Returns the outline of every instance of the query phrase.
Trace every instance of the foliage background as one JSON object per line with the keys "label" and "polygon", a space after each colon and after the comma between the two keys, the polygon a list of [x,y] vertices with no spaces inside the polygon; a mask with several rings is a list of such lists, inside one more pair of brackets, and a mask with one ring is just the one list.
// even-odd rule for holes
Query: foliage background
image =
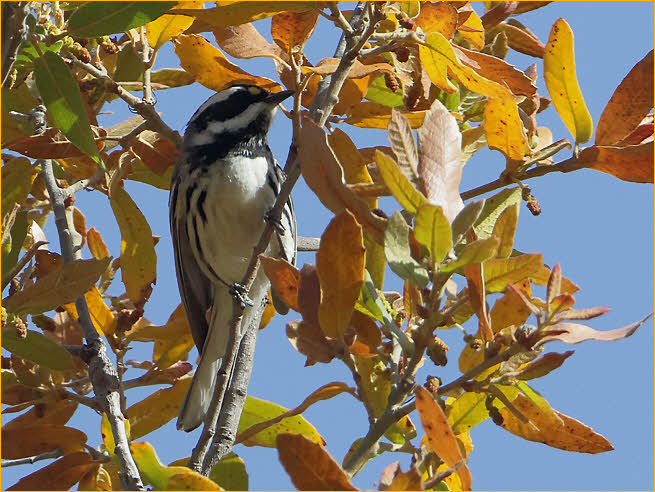
{"label": "foliage background", "polygon": [[[588,343],[573,348],[578,353],[547,378],[532,382],[556,409],[579,419],[610,439],[616,450],[598,455],[569,453],[526,441],[497,428],[489,419],[471,431],[475,448],[469,459],[476,489],[650,489],[653,485],[653,333],[649,322],[629,339],[612,344]],[[562,263],[563,273],[582,288],[576,295],[577,307],[610,306],[613,312],[592,322],[597,330],[612,329],[636,320],[650,311],[653,297],[653,186],[623,182],[603,173],[583,170],[565,175],[554,173],[528,182],[541,205],[542,214],[535,218],[522,206],[514,247],[525,252],[544,252],[544,264]],[[593,120],[597,120],[616,86],[634,64],[653,46],[653,2],[556,2],[520,18],[544,42],[556,18],[564,17],[574,31],[578,79]],[[336,364],[303,367],[304,357],[290,346],[284,332],[284,324],[298,315],[293,313],[286,318],[279,316],[260,334],[249,394],[292,408],[317,387],[332,380],[352,381],[344,366]],[[124,184],[161,240],[157,246],[158,280],[145,314],[155,324],[164,324],[179,300],[172,256],[167,207],[168,193],[131,181]],[[364,410],[350,396],[345,394],[311,407],[304,415],[326,439],[329,452],[340,462],[351,443],[368,427]],[[239,446],[235,451],[246,461],[252,490],[293,488],[272,449]],[[157,92],[157,109],[172,128],[182,132],[186,121],[212,92],[196,83],[191,86]],[[111,252],[120,251],[120,235],[104,195],[83,192],[78,194],[76,205],[85,213],[87,224],[98,228]],[[303,236],[320,236],[331,216],[301,181],[293,191],[299,231]],[[173,421],[148,436],[164,464],[188,455],[198,436],[177,432]],[[480,151],[464,168],[461,192],[495,179],[505,165],[500,152]],[[340,34],[322,18],[304,53],[314,62],[331,55]],[[370,487],[379,480],[381,469],[399,459],[405,468],[410,456],[386,454],[369,463],[352,481],[358,487]],[[286,156],[292,128],[289,121],[279,113],[269,139],[275,155],[282,161]],[[90,445],[98,445],[100,417],[81,407],[68,425],[87,430]],[[359,146],[386,145],[386,132],[340,125]],[[272,61],[265,59],[235,61],[248,72],[275,79]],[[569,136],[552,106],[541,114],[540,124],[552,129],[555,140]],[[2,470],[2,489],[37,468],[33,465]],[[116,111],[98,120],[105,127],[125,119],[125,103],[119,100],[105,107]],[[168,46],[160,52],[155,68],[179,66],[179,60]],[[456,354],[463,343],[459,332],[452,330],[439,333]],[[507,61],[522,69],[536,60],[510,50]],[[152,392],[152,388],[129,390],[128,400],[134,403]],[[438,373],[446,381],[457,375],[453,361]],[[136,348],[127,359],[149,359],[150,345],[143,344],[143,356]],[[270,42],[270,19],[254,24]],[[384,289],[397,291],[403,287],[389,274]],[[397,207],[391,199],[382,199],[381,208],[390,213]],[[314,253],[300,253],[298,263],[314,262]],[[52,219],[46,229],[47,237],[57,237]],[[539,93],[546,94],[539,60]],[[429,373],[424,369],[419,374],[419,382]],[[481,14],[482,4],[473,6]]]}

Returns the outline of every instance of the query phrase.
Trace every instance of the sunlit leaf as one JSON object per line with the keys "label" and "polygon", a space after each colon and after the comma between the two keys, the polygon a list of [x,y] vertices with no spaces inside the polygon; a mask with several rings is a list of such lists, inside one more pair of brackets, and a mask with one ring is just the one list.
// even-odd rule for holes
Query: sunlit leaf
{"label": "sunlit leaf", "polygon": [[[493,332],[498,333],[503,329],[513,325],[518,327],[524,323],[532,313],[530,309],[525,304],[514,290],[508,289],[502,297],[496,300],[490,312],[490,316]],[[526,282],[528,290],[529,288],[529,282]]]}
{"label": "sunlit leaf", "polygon": [[486,200],[484,207],[474,227],[476,233],[479,238],[486,238],[492,235],[496,223],[501,214],[509,207],[521,203],[521,191],[520,187],[502,189],[500,192]]}
{"label": "sunlit leaf", "polygon": [[492,236],[498,238],[500,242],[497,254],[498,258],[506,258],[510,256],[513,250],[514,236],[516,232],[519,210],[519,204],[517,203],[507,207],[500,215],[494,225]]}
{"label": "sunlit leaf", "polygon": [[484,41],[485,35],[483,24],[480,18],[470,5],[469,5],[467,10],[460,9],[458,17],[463,14],[467,15],[470,11],[470,14],[463,23],[459,22],[459,18],[457,29],[459,33],[462,37],[470,42],[473,46],[479,50],[483,48],[485,43]]}
{"label": "sunlit leaf", "polygon": [[446,403],[446,410],[448,417],[448,422],[452,428],[453,432],[457,435],[467,431],[485,420],[489,417],[488,412],[485,406],[485,395],[482,393],[464,392],[460,397],[449,399]]}
{"label": "sunlit leaf", "polygon": [[9,312],[20,314],[39,314],[70,302],[82,295],[92,287],[106,269],[109,263],[109,258],[101,260],[75,260],[38,279],[35,283],[8,297],[3,300],[3,307]]}
{"label": "sunlit leaf", "polygon": [[420,207],[415,218],[415,236],[417,241],[426,246],[430,253],[431,259],[434,264],[440,263],[446,256],[452,247],[452,232],[449,222],[440,206],[427,204]]}
{"label": "sunlit leaf", "polygon": [[286,54],[280,47],[275,44],[269,42],[263,37],[252,23],[247,23],[234,26],[215,26],[213,31],[217,44],[228,54],[233,57],[243,59],[248,59],[256,57],[268,57],[276,59],[281,59],[285,58]]}
{"label": "sunlit leaf", "polygon": [[426,33],[439,32],[447,39],[451,39],[455,31],[457,23],[457,12],[455,8],[446,2],[428,3],[422,3],[419,14],[415,19],[416,24]]}
{"label": "sunlit leaf", "polygon": [[350,482],[347,475],[337,462],[332,458],[324,447],[308,439],[302,435],[286,433],[278,435],[276,446],[278,450],[280,461],[298,490],[357,490]]}
{"label": "sunlit leaf", "polygon": [[304,12],[281,12],[272,17],[271,28],[271,32],[274,42],[287,53],[297,52],[301,51],[305,43],[313,33],[318,19],[319,13],[315,10],[311,10]]}
{"label": "sunlit leaf", "polygon": [[457,259],[446,263],[438,269],[440,273],[448,273],[460,268],[473,264],[482,263],[496,256],[499,244],[499,239],[493,238],[482,239],[469,243],[462,247],[457,253]]}
{"label": "sunlit leaf", "polygon": [[260,1],[256,2],[244,1],[236,1],[217,6],[210,9],[180,9],[180,12],[189,15],[200,18],[207,24],[221,26],[234,26],[273,16],[281,12],[305,12],[311,10],[315,7],[316,2],[312,1]]}
{"label": "sunlit leaf", "polygon": [[569,351],[562,353],[556,353],[554,352],[545,354],[522,367],[520,369],[513,377],[522,380],[528,380],[545,376],[562,365],[566,359],[572,355],[575,351]]}
{"label": "sunlit leaf", "polygon": [[580,160],[589,164],[590,168],[609,174],[625,181],[644,183],[653,183],[654,179],[653,168],[653,161],[654,151],[653,140],[637,145],[632,145],[624,147],[594,146],[584,149],[580,154]]}
{"label": "sunlit leaf", "polygon": [[500,292],[504,290],[508,283],[515,283],[529,277],[543,266],[541,254],[523,254],[523,255],[502,259],[494,259],[485,263],[485,268],[484,277],[486,288],[488,292]]}
{"label": "sunlit leaf", "polygon": [[68,21],[68,34],[77,37],[97,37],[105,35],[118,33],[142,26],[155,19],[175,6],[177,2],[146,2],[132,1],[128,2],[112,1],[107,1],[99,4],[83,3],[73,12]]}
{"label": "sunlit leaf", "polygon": [[[181,34],[193,24],[194,18],[181,15],[163,15],[146,24],[146,34],[149,45],[156,51],[167,42],[176,36]],[[201,0],[195,1],[185,1],[179,2],[170,10],[175,10],[181,8],[202,8],[205,1]]]}
{"label": "sunlit leaf", "polygon": [[515,19],[511,19],[506,23],[502,23],[496,28],[505,34],[507,38],[507,44],[514,50],[520,53],[539,58],[543,58],[545,51],[545,45],[539,40],[537,36],[528,29],[517,23],[509,24]]}
{"label": "sunlit leaf", "polygon": [[544,79],[555,108],[577,143],[584,143],[590,139],[593,131],[593,121],[584,101],[576,76],[573,34],[569,25],[564,19],[558,19],[552,27],[544,56]]}
{"label": "sunlit leaf", "polygon": [[152,284],[156,282],[156,255],[151,230],[147,220],[127,192],[122,188],[117,188],[110,198],[110,203],[121,233],[121,257],[120,257],[122,277],[128,295],[135,304],[141,304],[148,299],[152,288]]}
{"label": "sunlit leaf", "polygon": [[68,490],[81,479],[90,467],[94,466],[93,459],[87,452],[75,452],[64,456],[56,461],[22,478],[15,484],[5,490]]}
{"label": "sunlit leaf", "polygon": [[[116,327],[116,321],[113,313],[103,300],[99,290],[96,286],[94,286],[84,295],[92,322],[97,331],[102,335],[109,336],[114,334]],[[63,306],[75,320],[78,316],[77,310],[74,303],[70,303]]]}
{"label": "sunlit leaf", "polygon": [[[457,441],[448,420],[441,407],[435,400],[430,392],[421,386],[417,386],[415,391],[416,399],[416,407],[429,442],[431,446],[440,458],[450,467],[454,466],[464,459],[459,448]],[[471,490],[471,484],[472,478],[467,465],[463,462],[456,471],[462,481],[463,490]]]}
{"label": "sunlit leaf", "polygon": [[300,276],[299,270],[283,259],[274,258],[262,255],[260,258],[261,264],[277,296],[286,306],[298,312],[298,288]]}
{"label": "sunlit leaf", "polygon": [[527,146],[527,139],[523,125],[518,115],[518,109],[516,103],[510,99],[490,99],[485,106],[484,111],[484,126],[487,144],[489,148],[498,150],[504,154],[507,158],[514,160],[522,160],[526,154]]}
{"label": "sunlit leaf", "polygon": [[67,454],[83,450],[88,437],[80,430],[58,424],[41,424],[33,426],[8,429],[2,428],[2,438],[3,442],[2,450],[3,456],[7,459],[15,459],[33,456],[59,448]]}
{"label": "sunlit leaf", "polygon": [[[245,466],[244,460],[234,453],[230,453],[212,467],[209,476],[210,479],[218,484],[225,490],[243,491],[248,489],[249,478]],[[179,465],[185,465],[188,460],[185,458]]]}
{"label": "sunlit leaf", "polygon": [[426,199],[420,191],[415,188],[415,187],[402,172],[394,160],[384,153],[377,150],[375,156],[379,171],[382,178],[394,197],[406,211],[415,214],[419,207],[427,203]]}
{"label": "sunlit leaf", "polygon": [[331,220],[321,238],[320,246],[316,256],[316,264],[321,287],[321,302],[319,308],[320,327],[328,337],[338,339],[342,337],[349,325],[353,310],[364,280],[365,252],[363,244],[362,229],[350,212],[344,211]]}
{"label": "sunlit leaf", "polygon": [[383,470],[379,481],[381,490],[423,490],[421,474],[415,464],[406,472],[402,471],[398,462],[394,462]]}
{"label": "sunlit leaf", "polygon": [[161,427],[177,416],[182,402],[192,379],[188,377],[177,381],[172,387],[159,390],[151,394],[143,400],[139,401],[127,409],[127,413],[130,421],[130,436],[133,441]]}
{"label": "sunlit leaf", "polygon": [[451,223],[464,205],[459,193],[459,188],[464,162],[461,152],[461,134],[456,120],[439,100],[435,100],[427,114],[421,127],[418,131],[418,173],[420,181],[429,203],[441,207],[447,220]]}

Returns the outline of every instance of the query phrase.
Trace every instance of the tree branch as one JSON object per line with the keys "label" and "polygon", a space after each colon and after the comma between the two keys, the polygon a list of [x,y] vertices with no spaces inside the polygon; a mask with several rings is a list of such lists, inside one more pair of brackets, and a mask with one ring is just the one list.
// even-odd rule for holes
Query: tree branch
{"label": "tree branch", "polygon": [[2,88],[6,84],[22,42],[26,39],[27,29],[25,21],[30,10],[32,2],[6,2],[2,3],[1,22],[1,66]]}
{"label": "tree branch", "polygon": [[[145,490],[136,465],[130,451],[120,404],[121,398],[117,372],[112,363],[107,356],[105,345],[94,326],[84,297],[80,296],[75,302],[80,324],[82,328],[86,343],[82,354],[83,360],[89,364],[89,377],[92,383],[96,399],[99,405],[106,414],[109,420],[116,445],[115,452],[120,462],[122,470],[120,474],[123,488],[130,490]],[[68,263],[81,257],[79,248],[75,251],[71,232],[72,228],[68,221],[64,200],[68,197],[66,190],[62,189],[57,185],[50,160],[44,160],[41,175],[49,194],[55,218],[55,223],[58,232],[63,262]]]}
{"label": "tree branch", "polygon": [[50,459],[55,459],[60,457],[64,455],[64,453],[59,447],[57,449],[34,456],[24,458],[16,459],[9,459],[0,461],[0,466],[3,468],[21,465],[26,464],[33,464],[39,461]]}

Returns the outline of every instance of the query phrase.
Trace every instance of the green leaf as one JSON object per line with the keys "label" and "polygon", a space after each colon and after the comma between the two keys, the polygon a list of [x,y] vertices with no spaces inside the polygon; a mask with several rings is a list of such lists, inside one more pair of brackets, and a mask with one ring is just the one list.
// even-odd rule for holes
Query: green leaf
{"label": "green leaf", "polygon": [[177,4],[177,2],[167,2],[155,1],[151,2],[131,1],[105,1],[103,2],[84,2],[70,17],[68,23],[68,34],[77,37],[97,37],[105,35],[118,33],[142,26],[162,15]]}
{"label": "green leaf", "polygon": [[111,258],[84,260],[78,260],[68,263],[38,279],[35,283],[4,299],[2,305],[8,312],[20,315],[27,314],[40,314],[73,301],[91,288],[108,266]]}
{"label": "green leaf", "polygon": [[391,269],[399,276],[403,279],[407,280],[421,288],[426,287],[429,281],[429,276],[427,270],[418,263],[411,255],[409,239],[409,227],[400,213],[397,211],[389,218],[384,235],[384,250],[387,261]]}
{"label": "green leaf", "polygon": [[234,453],[231,453],[226,456],[213,467],[210,472],[209,478],[221,486],[224,490],[233,491],[243,491],[248,490],[248,486],[249,478],[246,469],[244,460]]}
{"label": "green leaf", "polygon": [[2,261],[1,268],[3,273],[9,271],[17,262],[21,250],[27,234],[28,228],[27,212],[19,212],[16,216],[11,232],[11,240],[5,244],[11,243],[9,251],[7,253],[3,248],[2,255]]}
{"label": "green leaf", "polygon": [[469,229],[479,218],[485,205],[486,200],[483,199],[477,200],[467,203],[464,208],[460,211],[454,219],[452,225],[453,243],[456,244],[462,240]]}
{"label": "green leaf", "polygon": [[2,216],[9,212],[15,203],[20,205],[25,201],[31,189],[33,181],[38,173],[38,169],[25,157],[17,157],[7,161],[2,167],[1,172],[2,185],[1,196],[1,212]]}
{"label": "green leaf", "polygon": [[474,229],[479,238],[483,239],[489,237],[493,234],[493,230],[497,220],[504,210],[508,207],[521,202],[521,191],[520,187],[504,189],[492,197],[487,199],[481,214],[474,226]]}
{"label": "green leaf", "polygon": [[496,253],[500,241],[496,238],[492,238],[482,239],[472,242],[463,246],[457,254],[457,259],[444,265],[439,268],[439,273],[449,273],[455,271],[456,269],[465,267],[468,265],[482,263],[493,258]]}
{"label": "green leaf", "polygon": [[56,53],[48,51],[42,57],[35,61],[35,69],[34,73],[38,89],[42,99],[48,111],[48,116],[55,126],[61,130],[74,145],[104,168],[104,164],[101,161],[78,85],[62,59]]}
{"label": "green leaf", "polygon": [[485,400],[486,396],[482,393],[466,392],[456,399],[449,399],[446,404],[446,412],[448,417],[448,421],[456,435],[460,434],[472,428],[487,419],[489,415],[485,405]]}
{"label": "green leaf", "polygon": [[[247,446],[276,447],[276,438],[278,434],[285,433],[299,434],[316,443],[323,444],[324,440],[318,432],[305,418],[300,415],[285,418],[285,419],[265,429],[242,443]],[[242,431],[254,425],[274,418],[288,411],[286,408],[271,402],[248,396],[246,400],[238,427],[238,432]]]}
{"label": "green leaf", "polygon": [[[15,62],[19,67],[31,65],[40,57],[35,47],[30,42],[24,42],[22,45]],[[60,40],[51,45],[47,45],[41,42],[37,43],[42,53],[49,51],[56,53],[59,53],[64,41]]]}
{"label": "green leaf", "polygon": [[24,339],[18,337],[16,329],[8,327],[2,329],[1,342],[2,347],[15,355],[51,369],[64,371],[73,368],[73,357],[67,350],[44,335],[38,332],[31,330],[27,330],[27,335]]}
{"label": "green leaf", "polygon": [[418,210],[415,220],[415,238],[422,244],[428,248],[432,261],[435,265],[441,262],[452,248],[452,234],[451,227],[440,206],[427,204],[421,206]]}
{"label": "green leaf", "polygon": [[399,89],[395,92],[388,88],[385,82],[385,75],[380,75],[369,85],[365,97],[370,101],[378,103],[388,107],[395,108],[404,107],[404,103],[402,95],[402,90]]}

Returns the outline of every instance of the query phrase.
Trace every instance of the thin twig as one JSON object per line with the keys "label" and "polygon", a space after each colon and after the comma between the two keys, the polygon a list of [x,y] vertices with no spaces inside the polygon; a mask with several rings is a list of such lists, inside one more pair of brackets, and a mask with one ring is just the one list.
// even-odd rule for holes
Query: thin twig
{"label": "thin twig", "polygon": [[34,456],[24,458],[16,459],[12,459],[2,460],[0,463],[0,467],[4,468],[26,464],[33,464],[39,461],[50,459],[55,459],[60,457],[64,455],[63,449],[58,448],[57,449]]}
{"label": "thin twig", "polygon": [[44,245],[49,243],[46,241],[38,241],[29,249],[10,271],[2,278],[2,283],[1,288],[3,291],[11,281],[17,275],[36,253],[39,248]]}
{"label": "thin twig", "polygon": [[71,196],[80,191],[86,188],[94,185],[102,181],[105,177],[105,171],[101,169],[96,173],[92,176],[88,178],[80,180],[76,182],[64,189],[65,193],[69,196]]}
{"label": "thin twig", "polygon": [[[94,326],[84,296],[76,298],[76,307],[86,343],[83,353],[83,359],[89,366],[88,373],[92,383],[96,400],[107,416],[112,428],[112,432],[116,445],[115,452],[121,465],[121,481],[124,489],[133,490],[144,490],[138,469],[131,454],[124,424],[125,419],[121,411],[121,397],[116,370],[106,354],[106,348],[104,343]],[[55,218],[55,224],[58,232],[63,263],[69,263],[82,256],[79,249],[75,250],[71,232],[72,226],[68,221],[64,200],[69,195],[57,185],[52,166],[51,160],[44,160],[41,175],[49,194]]]}

